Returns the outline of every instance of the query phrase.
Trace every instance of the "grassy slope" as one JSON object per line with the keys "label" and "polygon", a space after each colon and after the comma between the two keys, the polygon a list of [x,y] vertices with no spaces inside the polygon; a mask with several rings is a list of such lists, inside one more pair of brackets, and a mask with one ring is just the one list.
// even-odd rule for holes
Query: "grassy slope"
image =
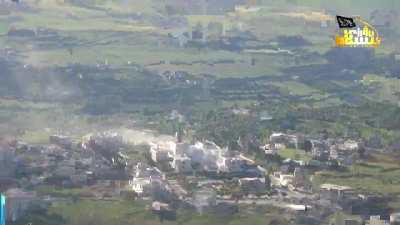
{"label": "grassy slope", "polygon": [[[375,155],[374,158],[369,160],[364,163],[354,165],[346,172],[337,172],[327,171],[319,173],[316,177],[319,182],[324,183],[332,183],[334,184],[350,186],[357,189],[357,190],[374,193],[378,193],[386,195],[388,194],[400,197],[400,165],[396,156],[380,155]],[[400,209],[400,204],[397,199],[393,198],[391,206],[397,209]]]}
{"label": "grassy slope", "polygon": [[60,203],[51,207],[50,212],[60,215],[66,219],[68,225],[84,225],[88,224],[105,225],[113,224],[116,225],[124,225],[128,224],[139,225],[158,225],[162,224],[169,225],[177,225],[181,224],[190,225],[202,225],[206,224],[213,225],[218,225],[222,224],[233,225],[247,224],[256,225],[265,225],[270,224],[271,220],[277,219],[279,225],[285,225],[290,223],[285,222],[283,218],[276,218],[276,214],[271,215],[272,211],[270,211],[266,214],[259,213],[255,214],[249,214],[245,211],[229,217],[223,217],[205,214],[201,215],[179,210],[177,216],[177,221],[164,221],[161,223],[156,215],[145,209],[147,204],[143,202],[112,201],[98,200],[81,200],[75,203]]}

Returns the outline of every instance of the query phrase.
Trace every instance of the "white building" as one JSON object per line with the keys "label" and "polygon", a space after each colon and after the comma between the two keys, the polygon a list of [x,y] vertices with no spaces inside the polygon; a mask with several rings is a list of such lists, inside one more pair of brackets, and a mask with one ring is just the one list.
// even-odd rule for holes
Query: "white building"
{"label": "white building", "polygon": [[187,173],[194,170],[212,172],[241,172],[249,159],[246,160],[243,156],[235,157],[228,156],[228,148],[221,148],[212,142],[207,141],[205,142],[197,142],[192,145],[184,143],[165,142],[160,144],[152,144],[150,151],[152,159],[154,162],[169,161],[169,165],[177,172]]}
{"label": "white building", "polygon": [[292,184],[294,179],[294,175],[288,174],[284,174],[280,172],[276,172],[272,175],[270,175],[271,183],[272,185],[280,187],[287,187],[291,184]]}
{"label": "white building", "polygon": [[379,215],[377,216],[370,216],[370,219],[366,221],[366,225],[390,225],[388,221],[384,220],[383,221]]}
{"label": "white building", "polygon": [[227,157],[221,156],[223,157],[220,157],[217,163],[219,173],[220,172],[241,172],[243,167],[246,163],[246,160],[243,159],[239,157]]}
{"label": "white building", "polygon": [[311,208],[311,206],[305,205],[301,205],[290,204],[286,205],[287,208],[292,210],[300,212],[304,212]]}
{"label": "white building", "polygon": [[161,142],[157,144],[151,144],[150,149],[151,159],[155,162],[160,162],[171,161],[176,154],[176,145],[174,142],[170,141],[166,142]]}
{"label": "white building", "polygon": [[151,178],[133,178],[133,179],[129,181],[129,185],[133,191],[137,193],[138,195],[142,195],[144,194],[146,190],[150,191]]}
{"label": "white building", "polygon": [[394,213],[390,215],[390,223],[393,224],[400,223],[400,213]]}
{"label": "white building", "polygon": [[353,140],[348,140],[346,141],[342,144],[341,144],[338,146],[339,150],[346,151],[357,151],[359,148],[359,143]]}
{"label": "white building", "polygon": [[163,181],[166,179],[165,174],[163,174],[160,170],[155,167],[149,167],[139,162],[136,166],[135,171],[136,169],[134,176],[130,181],[129,179],[129,188],[135,192],[140,195],[146,195],[150,194],[153,182],[158,181]]}
{"label": "white building", "polygon": [[273,133],[270,137],[270,143],[275,145],[275,149],[279,149],[287,147],[292,147],[297,149],[298,147],[299,138],[295,135],[291,135],[282,133]]}
{"label": "white building", "polygon": [[276,155],[278,153],[277,148],[276,149],[275,144],[267,144],[263,146],[260,146],[260,149],[264,151],[265,155],[268,155],[266,156],[271,155],[269,156]]}

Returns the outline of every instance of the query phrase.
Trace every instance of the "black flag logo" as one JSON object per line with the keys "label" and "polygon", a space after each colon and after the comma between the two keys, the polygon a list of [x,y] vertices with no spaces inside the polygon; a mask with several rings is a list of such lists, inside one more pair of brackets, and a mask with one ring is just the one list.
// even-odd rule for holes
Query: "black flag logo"
{"label": "black flag logo", "polygon": [[341,16],[337,16],[337,20],[338,22],[339,28],[352,28],[356,27],[356,23],[355,23],[353,18],[345,17]]}

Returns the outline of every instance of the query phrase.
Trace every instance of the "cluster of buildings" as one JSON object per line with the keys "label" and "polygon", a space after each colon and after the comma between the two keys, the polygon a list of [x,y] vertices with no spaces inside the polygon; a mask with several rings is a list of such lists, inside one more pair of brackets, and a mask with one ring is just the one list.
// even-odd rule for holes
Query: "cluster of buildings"
{"label": "cluster of buildings", "polygon": [[177,143],[170,141],[156,144],[152,144],[150,149],[151,159],[156,163],[169,165],[170,168],[177,173],[181,173],[186,174],[196,172],[194,171],[208,173],[229,175],[243,177],[264,177],[266,170],[259,166],[256,166],[252,160],[247,158],[240,154],[231,153],[227,148],[221,148],[214,143],[209,141],[203,142],[197,142],[194,144],[183,143],[181,142]]}
{"label": "cluster of buildings", "polygon": [[102,196],[107,193],[118,194],[115,190],[124,190],[129,181],[130,171],[127,167],[127,157],[120,152],[123,144],[120,136],[112,133],[100,133],[102,134],[90,135],[79,142],[69,137],[60,135],[53,135],[49,137],[49,143],[44,145],[32,145],[18,141],[2,141],[0,144],[0,191],[3,192],[7,200],[6,206],[7,210],[8,220],[15,221],[23,215],[28,210],[39,205],[44,206],[47,204],[42,192],[40,195],[32,191],[25,191],[34,189],[39,186],[47,186],[51,188],[82,188],[95,185],[96,189],[87,196]]}
{"label": "cluster of buildings", "polygon": [[[141,162],[135,166],[135,173],[129,183],[129,187],[139,196],[144,198],[149,197],[154,201],[170,204],[174,200],[186,203],[200,212],[212,209],[223,209],[224,212],[238,210],[230,205],[216,203],[217,196],[216,191],[225,184],[223,178],[234,179],[236,184],[244,194],[253,194],[264,193],[267,187],[266,180],[266,170],[242,155],[230,153],[227,148],[221,148],[211,141],[199,142],[192,144],[180,142],[167,141],[151,144],[149,152],[151,162],[155,165],[149,166]],[[168,178],[168,177],[185,177],[189,176],[196,180],[195,185],[189,190],[179,180]],[[202,179],[206,179],[205,184],[200,184]]]}
{"label": "cluster of buildings", "polygon": [[[269,143],[265,145],[260,147],[264,151],[267,156],[277,155],[280,150],[288,148],[295,149],[300,149],[305,151],[309,153],[313,160],[309,162],[312,165],[321,165],[325,164],[330,161],[334,161],[341,165],[347,166],[352,164],[358,157],[363,149],[362,143],[354,140],[338,139],[334,139],[330,138],[326,139],[320,139],[308,138],[303,135],[299,134],[295,135],[280,133],[273,133],[269,139]],[[302,162],[299,164],[304,164],[307,162]]]}
{"label": "cluster of buildings", "polygon": [[[148,152],[148,162],[133,162],[122,152],[126,143],[118,133],[100,133],[87,135],[78,142],[66,136],[56,135],[50,136],[48,145],[35,146],[19,142],[12,142],[0,145],[0,166],[5,167],[0,170],[1,187],[7,197],[8,219],[15,221],[28,210],[33,207],[46,206],[45,196],[27,190],[39,185],[68,188],[73,187],[89,187],[94,191],[86,196],[102,199],[105,195],[119,197],[124,193],[134,193],[136,197],[151,200],[153,212],[162,215],[171,213],[179,207],[189,207],[200,212],[234,213],[238,211],[238,201],[263,201],[280,206],[289,204],[291,210],[305,212],[319,207],[332,210],[340,209],[352,214],[355,207],[373,201],[373,197],[360,196],[359,192],[349,187],[330,184],[323,184],[317,187],[311,183],[313,175],[309,176],[310,163],[299,160],[287,159],[280,162],[280,169],[269,174],[266,170],[242,154],[221,147],[210,141],[187,143],[180,141],[166,141],[150,144]],[[350,140],[318,140],[308,139],[301,135],[275,133],[270,136],[268,145],[263,146],[266,155],[274,155],[286,148],[305,149],[314,160],[324,161],[339,160],[358,151],[361,145],[357,142]],[[388,224],[389,220],[375,217],[364,220],[369,224]],[[290,195],[283,198],[278,197],[274,200],[269,200],[276,190],[280,195]],[[397,221],[399,217],[393,214],[390,221]],[[350,219],[346,224],[360,224]],[[17,174],[22,174],[22,179],[15,180]],[[337,157],[333,158],[333,151],[337,151]],[[266,163],[273,159],[266,157]],[[328,157],[320,158],[327,153]]]}

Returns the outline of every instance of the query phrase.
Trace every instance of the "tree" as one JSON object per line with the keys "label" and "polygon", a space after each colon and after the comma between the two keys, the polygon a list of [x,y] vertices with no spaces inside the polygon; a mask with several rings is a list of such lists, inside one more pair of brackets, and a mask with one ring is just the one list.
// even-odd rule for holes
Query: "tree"
{"label": "tree", "polygon": [[311,141],[309,140],[305,140],[304,145],[304,150],[307,152],[311,152],[312,150],[313,145]]}

